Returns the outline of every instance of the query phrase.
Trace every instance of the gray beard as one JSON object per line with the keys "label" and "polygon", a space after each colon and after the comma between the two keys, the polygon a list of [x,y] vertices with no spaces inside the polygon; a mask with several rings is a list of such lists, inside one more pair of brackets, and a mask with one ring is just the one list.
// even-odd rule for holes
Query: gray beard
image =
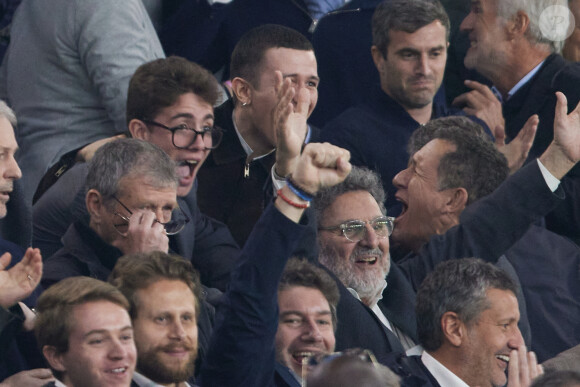
{"label": "gray beard", "polygon": [[366,301],[367,306],[372,306],[381,298],[382,292],[386,284],[386,277],[390,268],[390,257],[381,265],[380,259],[376,262],[372,270],[358,271],[355,266],[355,262],[358,255],[372,250],[357,246],[347,261],[339,257],[331,247],[325,246],[320,246],[319,262],[325,266],[335,274],[346,287],[354,289],[358,294],[361,299]]}

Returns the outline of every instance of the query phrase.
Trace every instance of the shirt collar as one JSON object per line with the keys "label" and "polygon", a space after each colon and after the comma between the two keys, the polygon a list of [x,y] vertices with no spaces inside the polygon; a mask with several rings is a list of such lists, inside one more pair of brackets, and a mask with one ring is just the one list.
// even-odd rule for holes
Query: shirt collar
{"label": "shirt collar", "polygon": [[422,352],[421,359],[424,365],[441,386],[450,387],[469,387],[465,382],[430,355],[427,351]]}
{"label": "shirt collar", "polygon": [[544,64],[545,60],[543,60],[528,73],[518,82],[512,88],[507,94],[505,101],[504,101],[502,96],[498,89],[494,86],[492,86],[492,90],[494,93],[502,103],[508,100],[520,89],[537,73],[543,64]]}
{"label": "shirt collar", "polygon": [[[135,371],[133,375],[133,381],[140,387],[163,387],[162,385],[158,384],[141,374]],[[187,387],[191,387],[191,385],[186,382],[185,381],[185,386]]]}
{"label": "shirt collar", "polygon": [[[232,112],[232,123],[241,145],[245,152],[247,156],[250,156],[253,152],[252,148],[249,145],[244,139],[240,133],[236,125],[234,118],[234,112]],[[309,124],[307,127],[307,132],[304,143],[307,144],[310,142],[311,134],[311,129]],[[259,159],[267,156],[276,150],[275,148],[270,152],[266,154],[253,158],[252,160],[257,160]]]}

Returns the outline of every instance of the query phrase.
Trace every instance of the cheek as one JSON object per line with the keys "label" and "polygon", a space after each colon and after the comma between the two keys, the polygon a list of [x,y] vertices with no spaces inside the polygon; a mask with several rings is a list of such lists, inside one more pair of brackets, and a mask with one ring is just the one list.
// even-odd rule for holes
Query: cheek
{"label": "cheek", "polygon": [[310,115],[316,106],[318,98],[318,91],[319,90],[315,89],[311,91],[311,102],[309,108],[309,115]]}
{"label": "cheek", "polygon": [[324,339],[326,350],[329,352],[333,352],[335,348],[335,338],[334,334],[333,329],[331,326],[328,331],[328,332],[325,333],[325,339]]}

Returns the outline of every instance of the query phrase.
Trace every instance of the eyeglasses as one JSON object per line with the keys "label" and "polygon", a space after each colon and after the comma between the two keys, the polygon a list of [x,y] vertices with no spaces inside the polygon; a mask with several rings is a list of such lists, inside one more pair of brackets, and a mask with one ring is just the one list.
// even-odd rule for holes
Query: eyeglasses
{"label": "eyeglasses", "polygon": [[351,349],[347,349],[341,352],[325,353],[319,353],[303,359],[302,364],[302,387],[306,387],[306,381],[307,371],[322,364],[331,362],[339,358],[344,358],[371,363],[375,368],[379,364],[374,354],[370,350],[358,348],[353,348]]}
{"label": "eyeglasses", "polygon": [[357,220],[350,220],[336,226],[326,227],[319,227],[318,230],[333,231],[340,231],[345,238],[351,242],[355,243],[365,238],[367,231],[366,223],[370,225],[379,239],[385,238],[391,235],[394,227],[394,217],[382,216],[369,221]]}
{"label": "eyeglasses", "polygon": [[221,141],[223,136],[223,131],[218,126],[205,126],[201,131],[188,127],[185,123],[174,127],[169,127],[155,121],[151,120],[142,119],[143,122],[148,125],[153,125],[169,131],[172,133],[172,142],[175,147],[179,149],[187,149],[196,141],[198,134],[202,137],[205,149],[213,149],[217,148]]}
{"label": "eyeglasses", "polygon": [[[164,227],[166,235],[174,235],[180,232],[184,227],[190,220],[186,214],[184,213],[182,209],[179,207],[171,211],[171,220],[165,223],[162,222],[157,219],[153,220],[160,224]],[[129,213],[129,216],[126,216],[118,212],[113,213],[120,217],[124,222],[119,224],[114,224],[116,231],[122,235],[126,237],[130,218],[133,214],[133,212],[115,196],[112,197]]]}

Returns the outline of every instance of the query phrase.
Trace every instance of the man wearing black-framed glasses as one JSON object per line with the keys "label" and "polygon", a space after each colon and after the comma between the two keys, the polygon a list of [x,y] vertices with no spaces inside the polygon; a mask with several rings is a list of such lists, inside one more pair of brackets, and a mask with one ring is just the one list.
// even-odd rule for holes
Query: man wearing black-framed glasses
{"label": "man wearing black-framed glasses", "polygon": [[[197,65],[182,58],[171,57],[144,64],[137,69],[130,82],[127,101],[127,122],[128,132],[132,137],[152,143],[163,149],[176,164],[175,168],[178,176],[177,192],[179,208],[190,221],[185,224],[180,234],[168,236],[171,249],[193,263],[194,267],[199,270],[203,285],[224,290],[239,250],[226,226],[208,217],[198,209],[195,186],[197,173],[212,149],[216,148],[221,142],[221,130],[215,127],[213,107],[217,99],[217,83],[211,73]],[[83,187],[87,172],[87,164],[80,162],[60,177],[40,198],[34,207],[33,225],[34,245],[42,249],[46,256],[51,256],[62,246],[61,239],[70,223],[79,218],[84,219],[88,217],[85,209]],[[128,215],[127,211],[118,211],[124,215]],[[59,177],[62,172],[54,170]]]}

